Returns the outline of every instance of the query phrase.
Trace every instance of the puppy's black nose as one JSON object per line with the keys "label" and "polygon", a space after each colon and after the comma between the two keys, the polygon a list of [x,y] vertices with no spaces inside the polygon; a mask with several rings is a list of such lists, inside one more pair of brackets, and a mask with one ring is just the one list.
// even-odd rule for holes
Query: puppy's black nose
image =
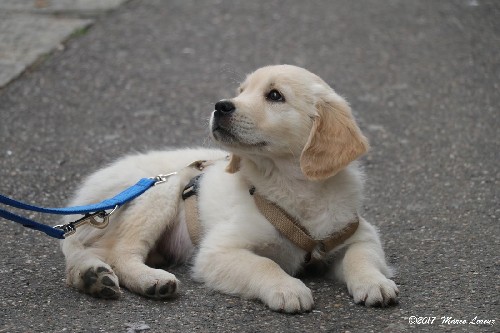
{"label": "puppy's black nose", "polygon": [[235,111],[235,106],[232,101],[226,100],[221,100],[215,104],[215,110],[219,112],[220,112],[221,115],[227,115]]}

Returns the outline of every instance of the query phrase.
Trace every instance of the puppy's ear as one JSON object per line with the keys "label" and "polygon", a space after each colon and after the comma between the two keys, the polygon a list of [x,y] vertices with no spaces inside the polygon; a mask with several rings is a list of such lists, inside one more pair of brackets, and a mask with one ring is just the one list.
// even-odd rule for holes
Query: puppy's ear
{"label": "puppy's ear", "polygon": [[238,155],[232,154],[231,153],[228,165],[226,167],[225,171],[232,174],[238,172],[240,168],[240,165],[241,159]]}
{"label": "puppy's ear", "polygon": [[338,96],[332,100],[321,101],[316,105],[317,109],[318,115],[315,119],[307,142],[302,152],[300,159],[301,171],[311,180],[321,180],[331,177],[367,151],[369,147],[368,141],[361,132],[352,115],[351,110],[347,102]]}

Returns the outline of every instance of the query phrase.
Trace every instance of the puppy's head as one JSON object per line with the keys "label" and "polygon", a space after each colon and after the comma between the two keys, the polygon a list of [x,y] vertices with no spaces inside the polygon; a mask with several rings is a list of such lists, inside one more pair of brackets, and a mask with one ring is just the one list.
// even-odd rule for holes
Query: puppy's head
{"label": "puppy's head", "polygon": [[[263,67],[248,76],[238,89],[238,95],[234,98],[217,102],[210,123],[212,137],[237,156],[261,155],[271,158],[296,158],[305,176],[312,180],[325,179],[332,176],[368,150],[368,143],[354,120],[348,103],[323,81],[317,76],[301,68],[288,65]],[[235,171],[239,158],[234,157],[229,166],[229,171]]]}

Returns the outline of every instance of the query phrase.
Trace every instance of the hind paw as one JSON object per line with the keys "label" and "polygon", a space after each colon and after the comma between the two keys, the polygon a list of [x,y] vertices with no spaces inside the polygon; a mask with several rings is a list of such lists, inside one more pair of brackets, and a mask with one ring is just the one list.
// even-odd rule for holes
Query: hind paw
{"label": "hind paw", "polygon": [[103,298],[108,299],[116,299],[120,297],[121,293],[119,285],[118,279],[111,269],[103,266],[97,267],[91,267],[86,270],[81,277],[83,284],[83,291],[95,297]]}

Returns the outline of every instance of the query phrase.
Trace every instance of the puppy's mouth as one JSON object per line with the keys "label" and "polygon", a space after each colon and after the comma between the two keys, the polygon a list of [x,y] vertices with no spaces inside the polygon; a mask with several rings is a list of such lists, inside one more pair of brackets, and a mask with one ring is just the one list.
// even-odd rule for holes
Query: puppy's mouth
{"label": "puppy's mouth", "polygon": [[215,140],[223,144],[232,146],[247,147],[262,147],[267,145],[267,143],[263,141],[254,142],[250,142],[240,137],[236,134],[234,132],[231,128],[227,128],[221,125],[215,120],[212,126],[212,135]]}
{"label": "puppy's mouth", "polygon": [[233,143],[238,142],[238,141],[235,135],[229,130],[221,126],[216,123],[214,123],[212,129],[212,133],[215,140],[224,143]]}

